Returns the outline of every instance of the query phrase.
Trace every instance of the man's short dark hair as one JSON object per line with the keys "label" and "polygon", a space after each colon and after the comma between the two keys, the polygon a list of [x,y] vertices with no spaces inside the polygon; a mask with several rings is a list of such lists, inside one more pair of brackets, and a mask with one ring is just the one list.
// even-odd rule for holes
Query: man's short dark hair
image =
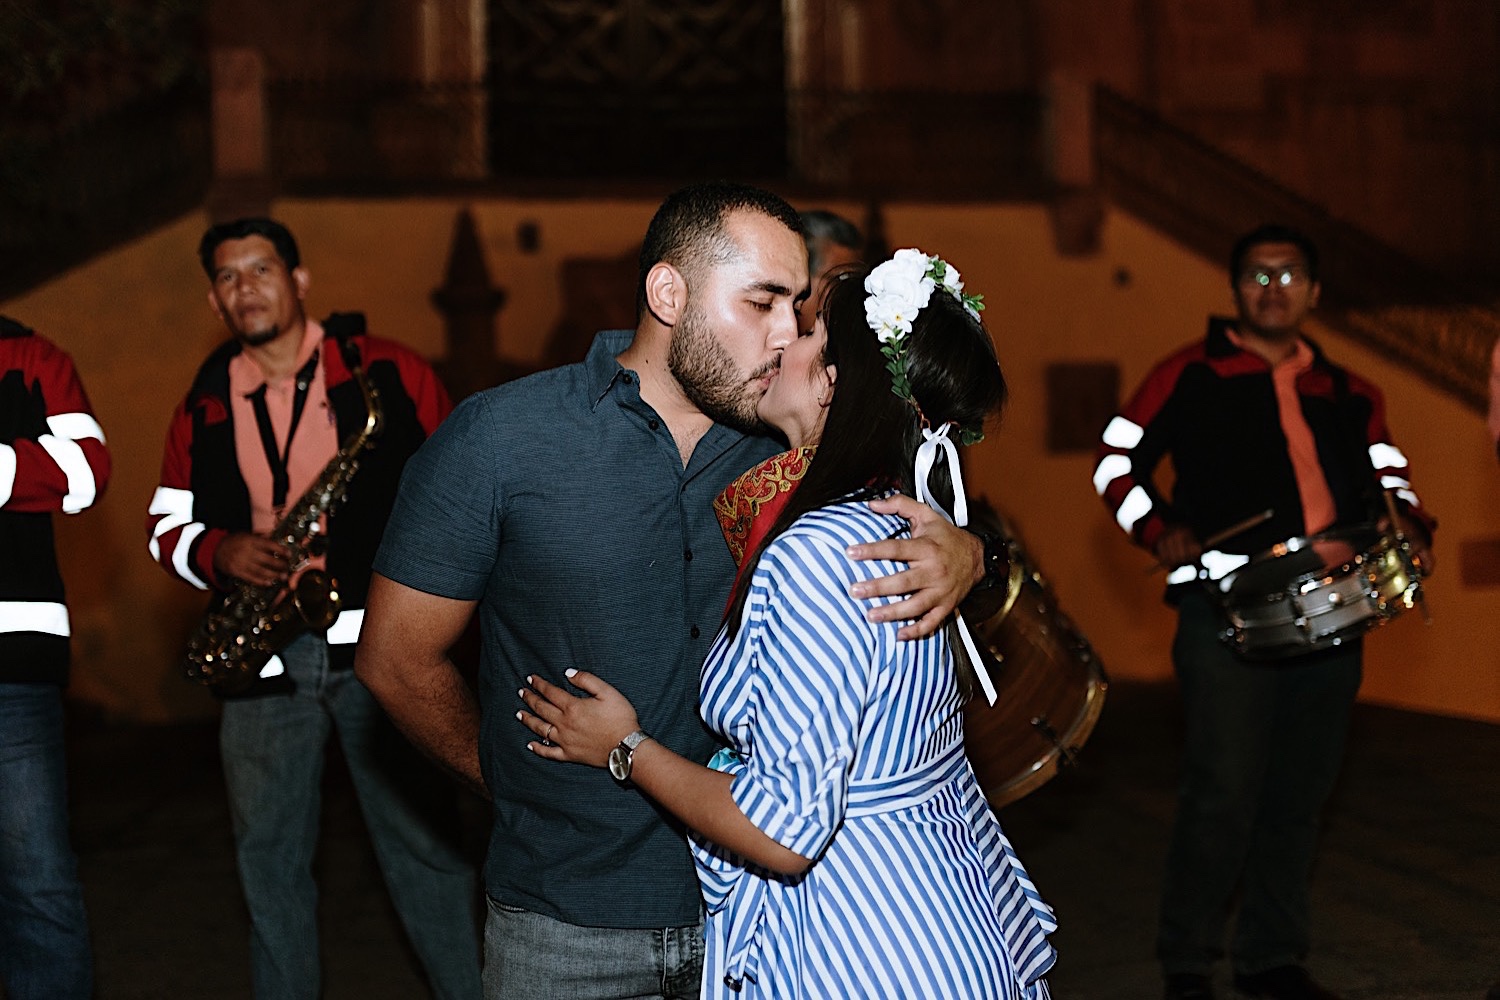
{"label": "man's short dark hair", "polygon": [[724,219],[734,211],[748,211],[760,213],[778,221],[800,237],[803,230],[798,214],[785,200],[770,192],[747,185],[725,181],[713,181],[688,186],[668,195],[649,224],[640,254],[637,297],[637,318],[645,313],[647,275],[657,263],[665,262],[687,273],[702,265],[720,264],[731,260],[737,249],[724,231]]}
{"label": "man's short dark hair", "polygon": [[811,209],[799,213],[809,253],[809,271],[813,276],[823,271],[823,250],[826,243],[840,246],[862,255],[865,249],[864,238],[857,226],[845,217],[824,209]]}
{"label": "man's short dark hair", "polygon": [[1274,223],[1262,225],[1240,237],[1235,243],[1230,254],[1230,279],[1232,283],[1238,280],[1246,257],[1253,248],[1270,243],[1289,243],[1295,245],[1303,257],[1310,281],[1319,281],[1319,257],[1317,248],[1311,238],[1301,231],[1289,226]]}
{"label": "man's short dark hair", "polygon": [[215,271],[214,257],[218,246],[227,241],[254,236],[262,236],[270,241],[289,272],[300,266],[300,254],[295,240],[288,229],[277,221],[263,217],[247,217],[213,225],[204,233],[199,246],[199,257],[206,274],[212,279]]}

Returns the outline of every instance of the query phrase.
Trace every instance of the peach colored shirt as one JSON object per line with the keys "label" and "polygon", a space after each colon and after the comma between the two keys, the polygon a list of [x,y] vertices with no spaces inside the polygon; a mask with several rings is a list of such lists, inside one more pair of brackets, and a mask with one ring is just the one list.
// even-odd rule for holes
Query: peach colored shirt
{"label": "peach colored shirt", "polygon": [[[296,386],[296,374],[268,381],[260,367],[243,351],[229,360],[230,397],[238,465],[249,492],[253,532],[264,533],[272,529],[286,509],[295,504],[338,451],[339,445],[335,416],[328,402],[323,359],[319,359],[287,458],[289,488],[283,510],[273,508],[273,473],[267,457],[249,395],[266,384],[266,405],[279,451],[286,448],[287,431],[290,425]],[[308,319],[304,339],[298,353],[297,371],[304,365],[326,336],[320,324]]]}
{"label": "peach colored shirt", "polygon": [[[1303,514],[1305,535],[1312,535],[1328,529],[1336,521],[1336,507],[1317,453],[1316,442],[1304,416],[1296,387],[1296,379],[1311,367],[1315,357],[1308,344],[1299,338],[1293,353],[1272,367],[1271,372],[1278,405],[1279,416],[1298,488]],[[1243,348],[1243,343],[1234,331],[1228,331],[1230,341]]]}

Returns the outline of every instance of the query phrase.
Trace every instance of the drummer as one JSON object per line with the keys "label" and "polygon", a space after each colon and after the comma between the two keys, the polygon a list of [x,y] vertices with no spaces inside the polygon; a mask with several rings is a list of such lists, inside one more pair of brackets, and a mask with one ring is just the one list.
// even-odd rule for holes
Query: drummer
{"label": "drummer", "polygon": [[[1210,317],[1206,337],[1160,362],[1104,432],[1092,481],[1118,523],[1169,572],[1167,598],[1180,615],[1172,655],[1185,704],[1186,736],[1177,816],[1167,860],[1157,941],[1167,1000],[1213,998],[1212,972],[1224,949],[1232,899],[1240,900],[1231,949],[1234,988],[1240,996],[1293,1000],[1337,997],[1312,979],[1302,965],[1310,945],[1308,884],[1319,816],[1336,777],[1361,673],[1361,640],[1269,661],[1244,659],[1218,638],[1225,622],[1212,583],[1282,540],[1383,520],[1393,509],[1424,570],[1431,572],[1431,521],[1410,485],[1407,459],[1389,438],[1380,390],[1332,361],[1301,330],[1320,293],[1317,249],[1306,235],[1284,226],[1264,225],[1236,241],[1228,265],[1237,318]],[[1176,472],[1170,492],[1157,487],[1153,474],[1165,456]]]}

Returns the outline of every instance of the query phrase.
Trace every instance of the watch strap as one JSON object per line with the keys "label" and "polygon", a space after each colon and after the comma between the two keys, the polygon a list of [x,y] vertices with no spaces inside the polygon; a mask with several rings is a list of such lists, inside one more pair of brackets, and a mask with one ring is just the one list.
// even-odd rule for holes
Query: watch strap
{"label": "watch strap", "polygon": [[1011,540],[1003,533],[971,529],[983,545],[982,563],[983,575],[960,604],[960,612],[972,623],[981,624],[995,617],[1007,604],[1013,570],[1017,568],[1013,563]]}
{"label": "watch strap", "polygon": [[982,565],[984,574],[976,587],[986,589],[997,587],[1005,583],[1009,575],[1010,553],[1009,539],[1000,532],[976,532],[983,546]]}

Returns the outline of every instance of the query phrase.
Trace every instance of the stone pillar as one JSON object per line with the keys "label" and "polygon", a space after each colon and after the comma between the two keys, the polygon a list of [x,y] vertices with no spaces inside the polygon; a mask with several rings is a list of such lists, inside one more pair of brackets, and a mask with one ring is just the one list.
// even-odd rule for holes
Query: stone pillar
{"label": "stone pillar", "polygon": [[1053,190],[1050,208],[1057,250],[1064,255],[1088,254],[1098,250],[1103,214],[1102,198],[1098,187],[1094,141],[1093,85],[1089,80],[1063,72],[1055,72],[1048,79],[1044,90],[1046,113],[1043,136],[1047,165]]}
{"label": "stone pillar", "polygon": [[211,124],[213,155],[213,175],[208,197],[208,211],[215,222],[244,216],[268,214],[273,190],[271,178],[264,57],[258,49],[250,47],[220,47],[211,52]]}
{"label": "stone pillar", "polygon": [[455,402],[472,393],[512,378],[511,366],[501,361],[496,352],[495,316],[505,302],[506,293],[491,283],[472,212],[465,207],[457,215],[444,284],[431,292],[431,300],[444,318],[447,356],[434,366]]}

